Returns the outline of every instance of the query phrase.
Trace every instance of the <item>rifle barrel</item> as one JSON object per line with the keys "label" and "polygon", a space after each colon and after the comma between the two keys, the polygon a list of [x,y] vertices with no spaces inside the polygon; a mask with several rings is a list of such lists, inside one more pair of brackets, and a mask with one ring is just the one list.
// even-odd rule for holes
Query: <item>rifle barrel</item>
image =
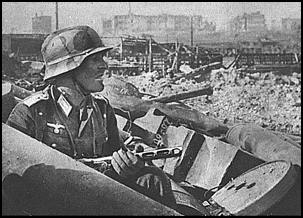
{"label": "rifle barrel", "polygon": [[186,99],[195,97],[205,95],[211,95],[213,94],[213,90],[211,86],[207,86],[203,88],[198,90],[184,92],[167,96],[158,97],[150,99],[150,100],[158,102],[165,103],[173,102]]}

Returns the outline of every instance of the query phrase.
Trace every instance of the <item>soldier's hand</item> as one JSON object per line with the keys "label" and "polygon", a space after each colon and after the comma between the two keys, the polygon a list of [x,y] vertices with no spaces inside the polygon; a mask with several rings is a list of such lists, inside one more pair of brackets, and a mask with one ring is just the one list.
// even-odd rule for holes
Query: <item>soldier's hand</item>
{"label": "soldier's hand", "polygon": [[121,149],[118,151],[113,153],[113,159],[111,160],[111,164],[116,172],[121,176],[124,177],[128,177],[133,175],[139,171],[144,165],[144,161],[141,159],[137,157],[130,151],[125,151]]}

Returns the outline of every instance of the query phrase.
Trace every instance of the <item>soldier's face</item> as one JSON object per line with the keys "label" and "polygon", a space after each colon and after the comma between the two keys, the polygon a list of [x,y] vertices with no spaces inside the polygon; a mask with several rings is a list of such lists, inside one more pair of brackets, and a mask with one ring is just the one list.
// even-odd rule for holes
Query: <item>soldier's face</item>
{"label": "soldier's face", "polygon": [[76,75],[76,79],[86,91],[93,92],[99,92],[103,90],[104,88],[103,80],[108,67],[107,63],[104,61],[103,56],[104,58],[104,53],[97,53],[87,57],[83,62],[78,69],[80,69],[79,70]]}

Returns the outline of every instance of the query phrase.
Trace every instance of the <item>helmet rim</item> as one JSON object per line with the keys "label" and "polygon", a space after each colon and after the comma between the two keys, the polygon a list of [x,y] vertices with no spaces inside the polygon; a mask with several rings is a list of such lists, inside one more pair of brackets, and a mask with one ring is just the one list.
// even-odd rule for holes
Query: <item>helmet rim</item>
{"label": "helmet rim", "polygon": [[102,52],[106,52],[112,49],[114,47],[108,46],[106,47],[101,47],[90,49],[88,49],[78,54],[67,56],[62,57],[62,60],[55,60],[46,64],[45,65],[45,75],[43,80],[45,81],[49,79],[63,74],[80,66],[83,61],[88,57],[91,55]]}

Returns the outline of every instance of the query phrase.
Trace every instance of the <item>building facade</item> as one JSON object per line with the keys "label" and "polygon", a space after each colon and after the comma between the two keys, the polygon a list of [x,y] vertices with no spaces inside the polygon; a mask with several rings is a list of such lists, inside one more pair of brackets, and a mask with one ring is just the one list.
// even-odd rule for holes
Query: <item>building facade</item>
{"label": "building facade", "polygon": [[37,34],[48,34],[52,32],[51,17],[52,16],[38,16],[36,12],[35,18],[34,16],[32,19],[32,33]]}
{"label": "building facade", "polygon": [[[108,33],[117,35],[126,34],[144,33],[153,32],[179,32],[190,31],[191,27],[191,16],[181,15],[174,15],[164,14],[153,16],[149,16],[137,15],[130,13],[127,15],[117,15],[110,19],[103,20],[103,33]],[[213,22],[209,22],[202,17],[196,15],[192,17],[193,23],[193,28],[195,32],[214,32],[216,29],[216,24]]]}
{"label": "building facade", "polygon": [[250,14],[245,13],[242,15],[238,16],[234,18],[230,21],[230,32],[238,33],[241,32],[261,32],[266,31],[267,27],[266,26],[265,20],[265,16],[258,11]]}

